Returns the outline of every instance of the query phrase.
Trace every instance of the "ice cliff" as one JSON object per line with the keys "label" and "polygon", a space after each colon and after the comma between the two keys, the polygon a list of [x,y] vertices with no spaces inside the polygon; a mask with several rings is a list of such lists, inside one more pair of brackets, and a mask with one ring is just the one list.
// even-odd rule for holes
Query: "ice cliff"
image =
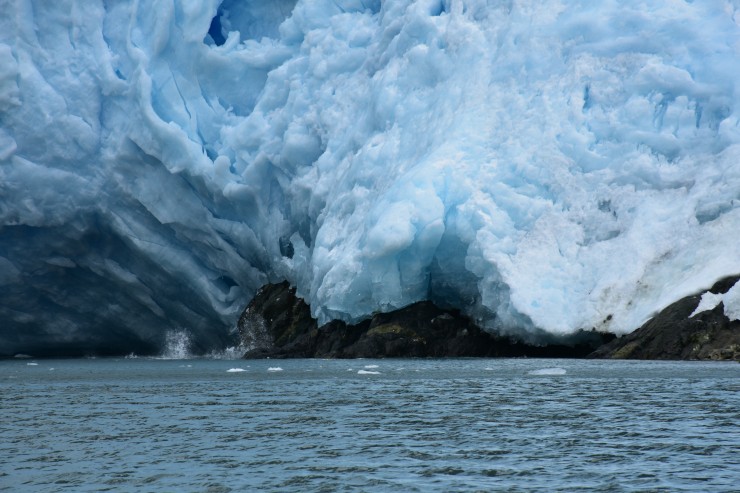
{"label": "ice cliff", "polygon": [[188,330],[197,350],[222,346],[241,309],[262,283],[288,279],[322,322],[334,318],[352,321],[424,299],[460,308],[488,328],[534,335],[541,331],[560,334],[591,327],[618,332],[632,331],[657,310],[740,269],[740,8],[738,1],[683,1],[305,0],[59,0],[0,0],[0,354],[80,348],[94,352],[152,351],[162,344],[167,330]]}

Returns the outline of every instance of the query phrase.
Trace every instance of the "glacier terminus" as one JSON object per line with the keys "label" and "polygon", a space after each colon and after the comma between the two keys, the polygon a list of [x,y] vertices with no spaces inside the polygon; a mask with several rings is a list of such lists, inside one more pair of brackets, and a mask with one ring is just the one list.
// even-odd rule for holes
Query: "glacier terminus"
{"label": "glacier terminus", "polygon": [[[228,345],[238,315],[262,284],[288,280],[321,323],[335,319],[354,322],[422,300],[461,310],[486,329],[536,340],[541,334],[567,335],[584,328],[627,334],[667,305],[740,271],[740,2],[733,0],[685,1],[367,0],[0,0],[0,354],[151,353],[161,349],[169,332],[187,331],[195,351],[206,352]],[[724,297],[726,315],[740,318],[740,286]]]}

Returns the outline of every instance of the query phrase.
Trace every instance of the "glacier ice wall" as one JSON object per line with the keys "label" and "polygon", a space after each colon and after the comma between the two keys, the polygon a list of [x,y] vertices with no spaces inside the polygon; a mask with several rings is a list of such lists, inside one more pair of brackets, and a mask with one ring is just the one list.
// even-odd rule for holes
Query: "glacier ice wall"
{"label": "glacier ice wall", "polygon": [[565,334],[584,327],[630,332],[658,309],[729,274],[740,272],[740,17],[738,1],[589,2],[462,0],[130,0],[0,0],[0,193],[0,354],[28,351],[151,352],[161,346],[168,330],[189,330],[196,349],[207,350],[225,344],[238,313],[261,284],[288,278],[322,322],[335,317],[352,321],[422,299],[460,308],[489,328],[528,334]]}

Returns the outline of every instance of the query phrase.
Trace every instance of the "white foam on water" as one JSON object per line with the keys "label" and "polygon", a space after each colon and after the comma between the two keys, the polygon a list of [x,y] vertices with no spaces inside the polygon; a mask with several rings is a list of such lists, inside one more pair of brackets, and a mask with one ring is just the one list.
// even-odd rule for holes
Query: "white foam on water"
{"label": "white foam on water", "polygon": [[27,362],[27,366],[38,366],[38,363],[33,362],[29,362],[28,364]]}
{"label": "white foam on water", "polygon": [[360,370],[356,373],[362,375],[379,375],[380,373],[381,372],[364,370]]}
{"label": "white foam on water", "polygon": [[234,373],[245,372],[248,370],[241,368],[231,368],[227,370],[227,373]]}
{"label": "white foam on water", "polygon": [[270,367],[266,370],[269,372],[281,372],[284,370],[280,367]]}
{"label": "white foam on water", "polygon": [[564,375],[568,372],[564,369],[555,367],[557,368],[547,368],[535,370],[528,372],[529,375],[542,376],[553,376]]}
{"label": "white foam on water", "polygon": [[365,365],[364,368],[369,369],[374,369],[379,367],[379,365],[371,364],[369,365]]}

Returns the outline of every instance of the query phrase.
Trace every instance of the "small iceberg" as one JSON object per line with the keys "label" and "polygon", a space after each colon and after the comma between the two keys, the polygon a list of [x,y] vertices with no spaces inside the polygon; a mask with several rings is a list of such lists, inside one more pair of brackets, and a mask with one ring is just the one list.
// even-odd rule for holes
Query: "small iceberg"
{"label": "small iceberg", "polygon": [[28,365],[26,366],[38,366],[38,363],[34,362],[30,362],[26,364]]}
{"label": "small iceberg", "polygon": [[362,375],[379,375],[380,373],[381,372],[364,370],[360,370],[356,373]]}
{"label": "small iceberg", "polygon": [[235,373],[248,371],[246,369],[240,368],[231,368],[227,370],[227,373]]}
{"label": "small iceberg", "polygon": [[269,372],[280,372],[284,370],[280,367],[270,367],[266,370]]}
{"label": "small iceberg", "polygon": [[374,369],[379,367],[379,366],[375,364],[371,364],[369,365],[365,365],[364,368],[369,369]]}
{"label": "small iceberg", "polygon": [[545,369],[533,370],[527,373],[530,375],[541,376],[551,376],[564,375],[568,372],[562,368],[543,368]]}

